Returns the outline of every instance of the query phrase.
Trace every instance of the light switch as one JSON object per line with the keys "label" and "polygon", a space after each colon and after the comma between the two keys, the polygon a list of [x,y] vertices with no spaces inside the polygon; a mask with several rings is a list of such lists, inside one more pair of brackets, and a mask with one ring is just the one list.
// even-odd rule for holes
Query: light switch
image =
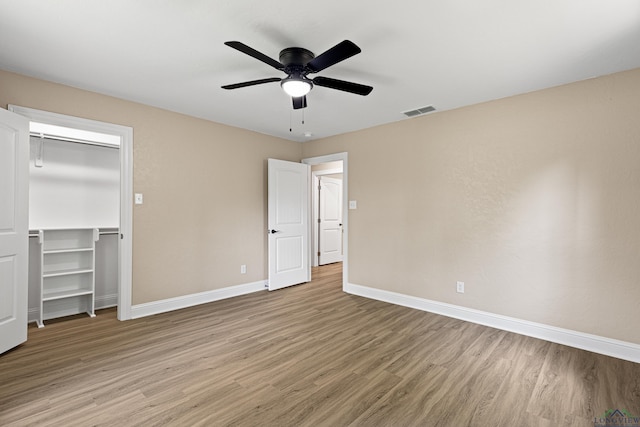
{"label": "light switch", "polygon": [[143,194],[141,193],[135,193],[135,197],[134,199],[136,204],[140,205],[143,204]]}
{"label": "light switch", "polygon": [[356,209],[357,209],[357,201],[353,200],[350,200],[349,203],[349,209],[353,210]]}

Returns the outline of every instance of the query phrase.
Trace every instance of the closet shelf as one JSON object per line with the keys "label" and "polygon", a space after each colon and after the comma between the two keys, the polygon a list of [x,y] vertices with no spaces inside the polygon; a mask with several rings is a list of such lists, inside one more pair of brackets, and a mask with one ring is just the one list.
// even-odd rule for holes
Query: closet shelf
{"label": "closet shelf", "polygon": [[81,269],[76,269],[60,270],[45,272],[42,274],[43,278],[52,277],[64,276],[78,274],[92,273],[94,269],[90,268],[85,268]]}
{"label": "closet shelf", "polygon": [[78,296],[89,295],[93,294],[93,290],[89,289],[75,289],[59,290],[59,289],[54,292],[47,292],[43,294],[42,302],[63,299]]}
{"label": "closet shelf", "polygon": [[38,230],[41,266],[40,275],[40,312],[37,321],[38,327],[44,327],[44,320],[85,312],[91,317],[95,317],[95,243],[99,238],[99,229],[42,229]]}

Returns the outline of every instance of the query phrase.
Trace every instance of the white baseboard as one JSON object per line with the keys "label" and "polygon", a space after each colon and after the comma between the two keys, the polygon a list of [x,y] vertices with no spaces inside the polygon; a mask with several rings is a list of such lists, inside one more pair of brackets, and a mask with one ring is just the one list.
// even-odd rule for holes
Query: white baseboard
{"label": "white baseboard", "polygon": [[347,284],[344,288],[345,292],[355,295],[403,306],[446,316],[503,330],[589,351],[630,361],[640,363],[640,345],[632,343],[556,327],[463,307],[373,288],[354,284]]}
{"label": "white baseboard", "polygon": [[117,305],[117,294],[111,294],[109,295],[96,296],[95,298],[95,302],[94,302],[96,310],[101,309],[118,306]]}
{"label": "white baseboard", "polygon": [[251,283],[239,285],[198,293],[153,302],[134,305],[131,308],[132,319],[148,316],[185,308],[197,305],[216,301],[246,294],[265,290],[265,280]]}
{"label": "white baseboard", "polygon": [[39,308],[35,307],[37,308],[29,308],[28,311],[28,323],[37,322],[35,321],[39,320]]}
{"label": "white baseboard", "polygon": [[[109,294],[111,295],[97,296],[95,299],[95,310],[111,307],[117,306],[117,294]],[[28,323],[36,322],[39,318],[39,307],[30,307],[28,310]]]}

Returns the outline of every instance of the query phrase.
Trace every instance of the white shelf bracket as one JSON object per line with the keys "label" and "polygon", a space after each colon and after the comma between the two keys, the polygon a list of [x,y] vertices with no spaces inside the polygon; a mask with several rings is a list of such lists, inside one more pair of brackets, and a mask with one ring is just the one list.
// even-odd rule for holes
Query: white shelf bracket
{"label": "white shelf bracket", "polygon": [[41,133],[40,135],[40,139],[36,141],[35,148],[35,152],[34,163],[35,167],[43,167],[43,161],[44,141],[44,137]]}

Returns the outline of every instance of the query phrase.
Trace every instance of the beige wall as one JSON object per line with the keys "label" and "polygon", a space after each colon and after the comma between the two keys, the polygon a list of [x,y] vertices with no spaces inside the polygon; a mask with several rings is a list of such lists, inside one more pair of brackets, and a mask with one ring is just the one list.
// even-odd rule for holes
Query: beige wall
{"label": "beige wall", "polygon": [[[304,144],[303,158],[345,151],[349,153],[349,199],[358,201],[358,209],[349,211],[349,282],[640,344],[640,155],[640,69],[447,112],[443,112]],[[466,282],[466,293],[458,294],[454,288],[457,280]]]}
{"label": "beige wall", "polygon": [[[358,209],[350,212],[350,282],[622,340],[640,343],[640,202],[640,119],[640,69],[618,74],[447,112],[439,113],[313,142],[299,144],[77,89],[0,71],[0,105],[14,104],[134,127],[134,191],[145,193],[145,205],[134,207],[134,257],[133,302],[137,304],[266,279],[266,157],[292,160],[343,151],[349,152],[349,196],[358,202]],[[457,279],[466,282],[466,294],[454,292]],[[239,264],[248,264],[248,274],[239,275]]]}
{"label": "beige wall", "polygon": [[[134,207],[133,230],[133,303],[137,304],[262,280],[267,277],[266,254],[266,159],[270,157],[299,162],[301,155],[300,144],[206,121],[151,107],[18,75],[0,71],[0,107],[12,104],[134,127],[134,191],[144,193],[144,205]],[[247,264],[247,274],[240,275],[240,264]]]}

